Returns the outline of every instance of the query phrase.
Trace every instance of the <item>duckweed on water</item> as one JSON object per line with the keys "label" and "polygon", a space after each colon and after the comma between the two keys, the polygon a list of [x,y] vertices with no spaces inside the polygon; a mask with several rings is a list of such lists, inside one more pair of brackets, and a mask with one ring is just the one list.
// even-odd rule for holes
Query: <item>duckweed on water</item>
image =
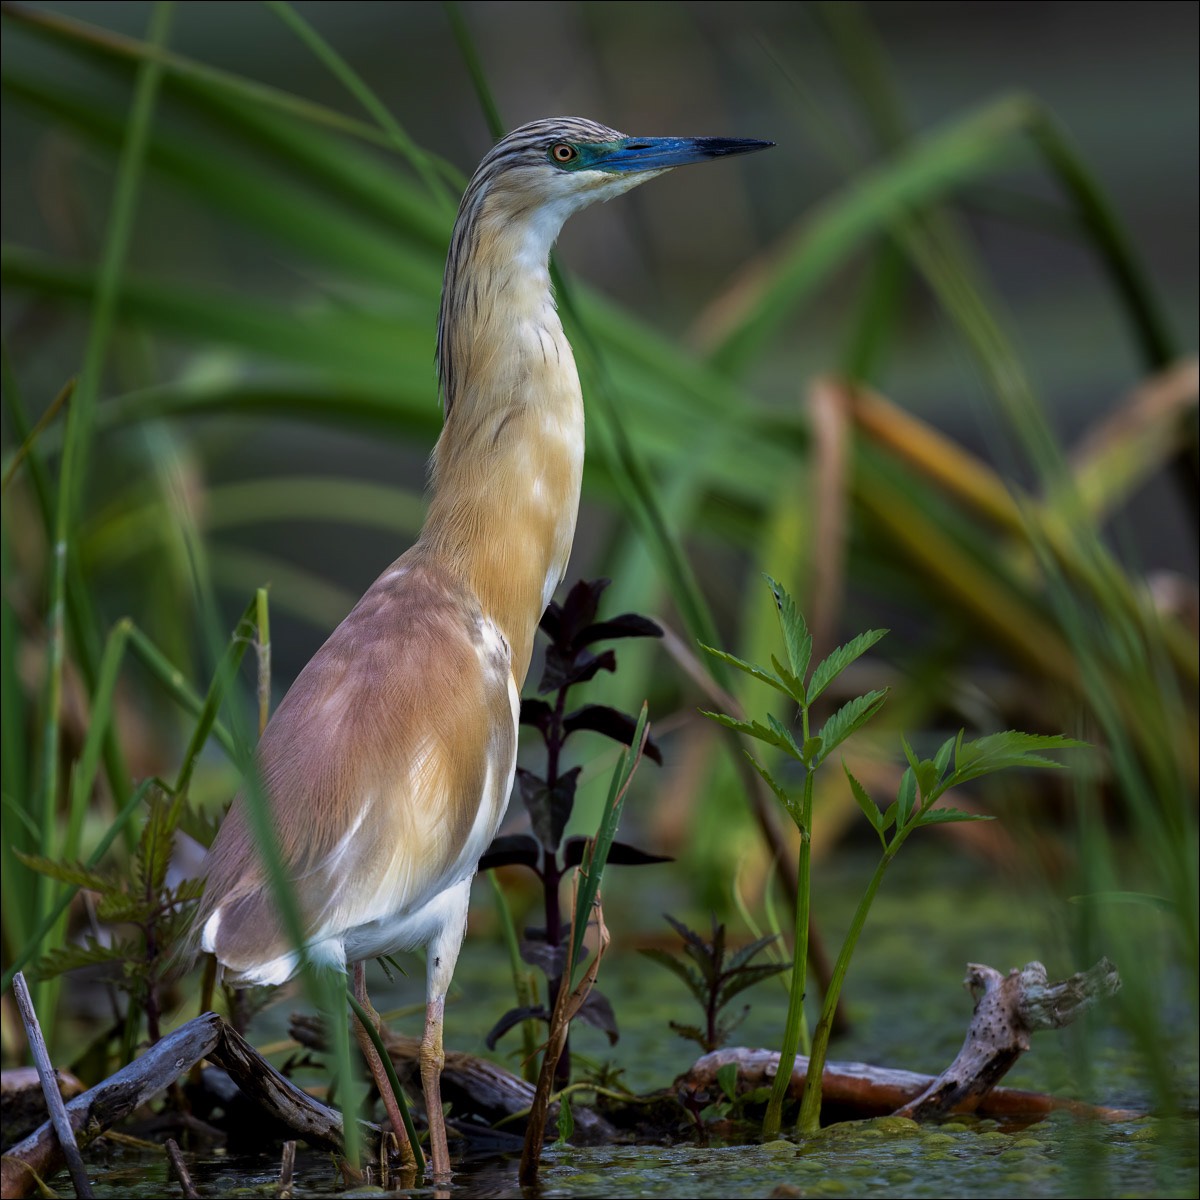
{"label": "duckweed on water", "polygon": [[[548,1200],[586,1200],[593,1197],[762,1197],[779,1188],[800,1188],[803,1195],[936,1198],[952,1195],[1056,1199],[1103,1193],[1136,1197],[1195,1197],[1197,1183],[1194,1121],[1147,1121],[1101,1128],[1056,1121],[1011,1134],[964,1123],[960,1130],[922,1130],[913,1123],[883,1118],[833,1127],[802,1144],[783,1139],[760,1145],[642,1149],[638,1147],[554,1148],[546,1154],[541,1193]],[[273,1196],[276,1178],[258,1161],[242,1174],[244,1163],[215,1157],[190,1164],[202,1195]],[[163,1160],[121,1152],[112,1155],[109,1172],[97,1180],[97,1196],[147,1197],[164,1195]],[[454,1192],[461,1200],[518,1194],[515,1160],[497,1159],[470,1167],[457,1178]],[[296,1196],[375,1196],[381,1189],[367,1186],[341,1192],[329,1156],[302,1151],[297,1161]],[[1104,1158],[1104,1184],[1089,1188],[1080,1172],[1080,1160],[1092,1164]]]}

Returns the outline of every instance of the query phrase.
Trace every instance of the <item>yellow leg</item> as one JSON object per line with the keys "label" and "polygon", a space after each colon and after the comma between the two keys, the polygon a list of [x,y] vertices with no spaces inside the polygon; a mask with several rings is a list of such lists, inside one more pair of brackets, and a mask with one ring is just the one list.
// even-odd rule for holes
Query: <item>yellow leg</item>
{"label": "yellow leg", "polygon": [[433,1178],[435,1182],[448,1181],[451,1175],[445,1121],[442,1107],[440,1081],[444,1063],[443,1034],[444,996],[434,996],[428,1002],[425,1028],[420,1050],[420,1066],[430,1138],[429,1145]]}
{"label": "yellow leg", "polygon": [[437,898],[439,927],[426,946],[427,991],[426,1023],[419,1053],[421,1073],[429,1131],[429,1152],[432,1179],[435,1184],[449,1183],[451,1175],[446,1129],[441,1097],[441,1076],[444,1065],[443,1024],[445,1001],[465,932],[471,880],[467,878]]}
{"label": "yellow leg", "polygon": [[[368,1068],[379,1091],[405,1166],[415,1167],[415,1156],[407,1135],[399,1107],[380,1057],[366,1029],[356,1017],[355,1024],[356,1035]],[[354,965],[353,983],[355,998],[369,1015],[377,1030],[380,1026],[380,1020],[368,998],[365,980],[365,963],[359,962]]]}

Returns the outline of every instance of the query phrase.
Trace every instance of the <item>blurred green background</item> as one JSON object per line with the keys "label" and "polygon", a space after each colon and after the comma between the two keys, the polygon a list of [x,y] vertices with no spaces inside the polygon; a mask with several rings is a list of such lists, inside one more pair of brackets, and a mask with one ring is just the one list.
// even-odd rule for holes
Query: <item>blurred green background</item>
{"label": "blurred green background", "polygon": [[[404,130],[387,132],[269,5],[177,4],[139,185],[125,203],[132,230],[103,369],[80,377],[79,507],[68,524],[71,608],[55,642],[51,542],[64,422],[60,411],[16,463],[29,429],[84,361],[99,261],[111,245],[114,179],[152,6],[90,3],[5,7],[3,143],[4,517],[4,948],[6,965],[25,947],[53,899],[10,851],[77,857],[94,846],[135,779],[176,773],[196,718],[177,702],[186,688],[204,694],[220,647],[256,588],[270,584],[272,687],[276,697],[374,576],[410,543],[420,523],[424,465],[440,425],[432,352],[442,260],[461,184],[492,139],[451,16],[458,13],[506,127],[554,113],[589,116],[631,133],[770,137],[773,151],[671,176],[572,220],[558,245],[590,418],[586,491],[570,576],[610,574],[609,611],[636,608],[668,624],[680,649],[620,647],[621,671],[596,696],[632,708],[647,694],[667,765],[643,768],[626,816],[638,841],[683,860],[644,908],[735,911],[734,892],[765,922],[770,860],[727,745],[695,712],[715,702],[697,638],[763,661],[778,645],[764,569],[796,592],[824,649],[870,625],[895,630],[851,685],[894,687],[886,725],[855,749],[855,769],[886,804],[901,729],[923,747],[954,731],[1017,728],[1087,737],[1099,750],[1067,783],[1022,780],[968,798],[1005,816],[998,832],[942,836],[941,853],[978,855],[988,887],[1042,887],[1070,969],[1126,951],[1127,1007],[1150,1073],[1167,1087],[1167,1046],[1152,998],[1167,971],[1190,970],[1189,1012],[1196,1009],[1196,516],[1197,6],[1188,4],[402,4],[297,4],[295,10],[344,58]],[[180,674],[125,661],[95,794],[68,795],[92,714],[104,636],[127,615]],[[864,833],[851,799],[832,786],[818,798],[818,855]],[[211,812],[230,797],[237,773],[215,746],[201,755],[189,796]],[[613,760],[596,746],[579,821],[587,829]],[[46,717],[55,645],[65,646],[61,732]],[[1155,938],[1140,938],[1147,916],[1114,898],[1153,892]],[[888,399],[867,396],[817,377],[858,379]],[[248,704],[224,714],[253,736]],[[736,697],[757,713],[771,700],[747,689]],[[1099,894],[1112,902],[1070,906],[1067,897]]]}

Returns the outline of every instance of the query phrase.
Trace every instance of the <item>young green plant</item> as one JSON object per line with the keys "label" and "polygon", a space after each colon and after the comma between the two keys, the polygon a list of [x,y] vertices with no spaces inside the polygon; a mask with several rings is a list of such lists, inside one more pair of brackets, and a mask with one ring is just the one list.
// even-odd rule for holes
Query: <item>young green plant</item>
{"label": "young green plant", "polygon": [[885,636],[886,630],[869,630],[835,651],[809,672],[813,642],[796,604],[782,586],[767,576],[775,601],[786,649],[787,666],[772,655],[772,671],[745,661],[729,653],[705,646],[706,652],[782,692],[799,707],[801,734],[799,742],[789,728],[768,714],[767,724],[706,711],[705,715],[738,732],[744,733],[780,750],[805,769],[799,798],[779,783],[769,769],[753,755],[747,755],[798,828],[800,834],[795,915],[794,963],[780,1061],[762,1129],[766,1138],[777,1137],[782,1121],[782,1112],[803,1027],[811,884],[811,827],[814,773],[831,752],[874,715],[886,697],[886,689],[873,691],[849,701],[830,716],[816,735],[810,727],[810,708],[823,691],[847,666]]}
{"label": "young green plant", "polygon": [[[840,647],[810,670],[812,640],[795,602],[779,584],[767,576],[775,601],[787,654],[787,666],[772,655],[772,671],[707,646],[706,651],[788,696],[799,708],[801,738],[771,715],[764,724],[723,714],[705,713],[719,723],[778,749],[801,765],[804,775],[799,798],[781,784],[764,764],[747,755],[800,830],[794,966],[780,1060],[763,1126],[764,1138],[778,1136],[802,1028],[810,896],[810,845],[814,774],[832,752],[876,713],[886,698],[887,689],[873,690],[845,702],[814,732],[810,725],[810,708],[825,689],[853,662],[885,635],[887,630],[869,630]],[[811,1136],[819,1127],[822,1075],[839,996],[854,949],[887,868],[914,828],[936,824],[992,818],[934,805],[948,790],[981,776],[1010,767],[1056,767],[1060,765],[1035,751],[1067,749],[1085,744],[1068,738],[1005,731],[967,742],[962,731],[945,740],[932,759],[919,759],[905,739],[903,743],[908,764],[893,802],[882,812],[842,761],[853,797],[882,842],[883,853],[865,889],[839,953],[812,1041],[798,1121],[799,1132]]]}

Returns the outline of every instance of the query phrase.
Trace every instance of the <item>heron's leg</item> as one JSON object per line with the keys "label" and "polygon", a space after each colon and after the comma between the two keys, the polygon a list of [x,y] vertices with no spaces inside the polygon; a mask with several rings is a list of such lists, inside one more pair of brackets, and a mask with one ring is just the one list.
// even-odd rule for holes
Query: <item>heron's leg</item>
{"label": "heron's leg", "polygon": [[441,1097],[441,1075],[444,1064],[443,1020],[446,997],[465,933],[471,882],[470,877],[441,895],[438,900],[445,906],[440,930],[427,946],[427,1015],[419,1056],[426,1111],[430,1134],[429,1145],[433,1178],[437,1183],[448,1180],[451,1174],[446,1129]]}
{"label": "heron's leg", "polygon": [[[369,1070],[378,1089],[405,1165],[415,1167],[415,1158],[399,1108],[381,1059],[365,1028],[356,1016],[355,1021],[356,1036]],[[378,1031],[382,1023],[367,995],[365,976],[365,963],[360,961],[354,965],[353,978],[354,995]]]}
{"label": "heron's leg", "polygon": [[420,1066],[430,1137],[429,1149],[434,1180],[442,1180],[451,1176],[445,1120],[442,1108],[440,1082],[444,1061],[443,1038],[443,1019],[445,995],[429,998],[424,1033],[420,1049]]}

